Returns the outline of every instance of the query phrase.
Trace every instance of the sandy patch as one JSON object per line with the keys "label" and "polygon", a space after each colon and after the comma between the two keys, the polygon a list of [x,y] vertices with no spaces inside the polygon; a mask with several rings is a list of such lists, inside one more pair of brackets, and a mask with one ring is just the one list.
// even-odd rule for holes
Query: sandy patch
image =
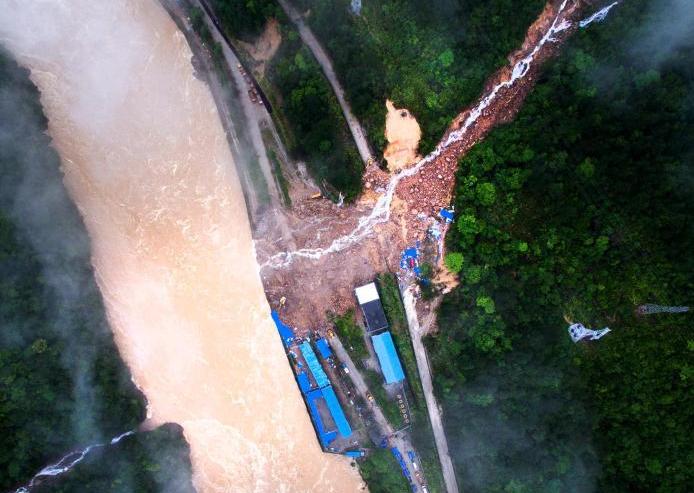
{"label": "sandy patch", "polygon": [[275,19],[270,19],[266,24],[263,32],[253,44],[240,41],[238,42],[244,49],[258,64],[255,69],[261,74],[264,74],[266,62],[272,59],[281,44],[282,39],[278,21]]}
{"label": "sandy patch", "polygon": [[421,132],[420,127],[415,118],[407,109],[397,109],[390,100],[386,100],[386,106],[387,110],[385,136],[389,143],[384,153],[384,157],[388,163],[388,167],[390,171],[395,171],[399,169],[405,168],[414,163],[420,158],[417,153],[419,142],[421,138]]}

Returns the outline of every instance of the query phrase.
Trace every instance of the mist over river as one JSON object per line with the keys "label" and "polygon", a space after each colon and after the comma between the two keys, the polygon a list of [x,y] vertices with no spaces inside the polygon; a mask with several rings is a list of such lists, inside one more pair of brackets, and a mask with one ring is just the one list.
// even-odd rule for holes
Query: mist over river
{"label": "mist over river", "polygon": [[259,276],[242,192],[213,100],[206,84],[194,78],[188,44],[162,7],[155,0],[105,1],[81,0],[5,0],[0,18],[0,41],[30,70],[49,121],[49,132],[62,159],[66,187],[81,212],[92,241],[92,260],[119,350],[148,401],[148,427],[171,421],[181,424],[190,446],[196,488],[202,492],[351,492],[359,490],[362,481],[346,459],[322,453],[274,327]]}

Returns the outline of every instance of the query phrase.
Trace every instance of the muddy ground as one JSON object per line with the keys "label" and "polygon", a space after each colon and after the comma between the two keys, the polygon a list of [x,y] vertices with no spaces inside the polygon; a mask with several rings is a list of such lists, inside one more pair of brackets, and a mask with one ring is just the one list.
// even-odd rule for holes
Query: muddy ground
{"label": "muddy ground", "polygon": [[[496,98],[458,140],[412,176],[402,179],[396,189],[389,220],[376,226],[368,237],[338,252],[325,254],[317,258],[294,258],[281,265],[268,261],[283,258],[282,253],[301,248],[326,248],[337,238],[350,233],[368,212],[393,176],[373,163],[364,173],[364,193],[354,205],[340,207],[326,200],[316,200],[309,197],[295,201],[292,210],[275,211],[259,222],[255,232],[256,252],[266,293],[273,308],[280,309],[283,318],[300,331],[327,328],[327,312],[342,313],[355,305],[353,290],[355,286],[372,280],[379,271],[397,271],[402,250],[424,238],[432,216],[436,217],[440,209],[450,205],[454,187],[458,160],[496,125],[509,121],[518,113],[523,101],[533,86],[543,63],[557,52],[562,43],[575,31],[575,25],[585,4],[581,2],[569,2],[560,18],[571,22],[573,26],[560,32],[537,52],[527,74],[509,87],[502,88]],[[562,1],[550,0],[542,13],[529,29],[522,47],[508,57],[509,65],[501,69],[488,80],[482,98],[501,81],[509,80],[515,63],[530,53],[549,29],[558,13]],[[442,138],[443,143],[450,133],[460,129],[476,102],[456,117]],[[277,215],[282,215],[291,224],[292,238],[282,237],[276,227]],[[280,308],[279,299],[286,297],[286,304]]]}

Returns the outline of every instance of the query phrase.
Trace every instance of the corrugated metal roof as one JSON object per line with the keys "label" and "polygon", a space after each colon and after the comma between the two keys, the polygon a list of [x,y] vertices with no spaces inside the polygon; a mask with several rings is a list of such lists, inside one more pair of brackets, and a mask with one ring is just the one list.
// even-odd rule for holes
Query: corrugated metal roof
{"label": "corrugated metal roof", "polygon": [[288,326],[282,322],[277,311],[271,311],[271,315],[274,321],[285,346],[290,346],[294,339],[294,333],[292,329]]}
{"label": "corrugated metal roof", "polygon": [[321,338],[316,340],[316,345],[319,352],[319,353],[323,359],[325,359],[329,358],[332,354],[331,350],[325,338]]}
{"label": "corrugated metal roof", "polygon": [[355,288],[355,293],[358,300],[359,304],[363,305],[371,301],[378,300],[379,296],[374,282]]}
{"label": "corrugated metal roof", "polygon": [[360,306],[366,322],[367,328],[369,332],[374,332],[388,327],[388,324],[384,310],[380,300],[375,300]]}
{"label": "corrugated metal roof", "polygon": [[331,415],[341,436],[347,438],[351,435],[352,430],[347,420],[340,404],[331,386],[321,389]]}
{"label": "corrugated metal roof", "polygon": [[301,391],[304,393],[308,392],[311,388],[310,382],[308,376],[305,372],[301,372],[297,374],[297,380]]}
{"label": "corrugated metal roof", "polygon": [[324,387],[330,383],[328,378],[321,366],[309,342],[306,341],[299,346],[303,356],[317,384],[318,388]]}
{"label": "corrugated metal roof", "polygon": [[395,349],[391,334],[388,330],[384,333],[371,337],[375,352],[376,352],[385,379],[387,384],[398,382],[404,380],[404,373]]}

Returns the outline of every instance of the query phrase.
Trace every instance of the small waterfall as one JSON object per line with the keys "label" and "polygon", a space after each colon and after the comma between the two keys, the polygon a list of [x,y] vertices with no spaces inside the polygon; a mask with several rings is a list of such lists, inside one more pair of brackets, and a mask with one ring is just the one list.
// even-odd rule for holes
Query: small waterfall
{"label": "small waterfall", "polygon": [[29,493],[34,486],[39,482],[44,479],[61,475],[69,471],[94,450],[115,445],[121,441],[125,437],[135,434],[135,430],[131,430],[116,436],[107,443],[99,443],[90,445],[80,450],[71,452],[66,455],[54,464],[49,465],[40,470],[26,485],[16,489],[14,493]]}
{"label": "small waterfall", "polygon": [[612,8],[619,4],[621,0],[618,0],[596,12],[587,18],[579,22],[580,28],[584,28],[588,26],[594,22],[601,22],[605,19]]}

